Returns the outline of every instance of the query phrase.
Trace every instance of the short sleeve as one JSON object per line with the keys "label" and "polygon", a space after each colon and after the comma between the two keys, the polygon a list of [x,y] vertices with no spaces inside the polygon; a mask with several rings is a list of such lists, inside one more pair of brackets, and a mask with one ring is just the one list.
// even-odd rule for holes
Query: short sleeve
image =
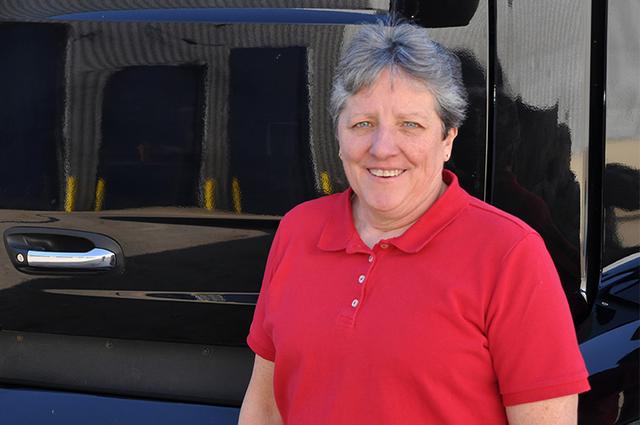
{"label": "short sleeve", "polygon": [[588,376],[577,342],[569,308],[556,271],[542,239],[536,233],[530,233],[518,242],[504,258],[487,313],[487,337],[496,375],[505,406],[544,400],[587,391],[589,387]]}
{"label": "short sleeve", "polygon": [[279,256],[280,236],[281,230],[279,229],[276,233],[269,252],[262,283],[249,334],[247,338],[247,343],[254,353],[267,360],[271,361],[275,361],[275,348],[270,334],[265,327],[265,320],[269,294],[269,288],[272,276],[276,267],[279,262]]}

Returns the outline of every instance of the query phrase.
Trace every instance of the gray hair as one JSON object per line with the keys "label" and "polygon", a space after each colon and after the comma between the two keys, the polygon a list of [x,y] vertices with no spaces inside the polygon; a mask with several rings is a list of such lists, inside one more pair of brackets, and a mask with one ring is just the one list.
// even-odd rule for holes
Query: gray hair
{"label": "gray hair", "polygon": [[387,26],[380,23],[372,25],[365,25],[357,32],[344,52],[337,66],[330,101],[330,112],[335,129],[339,117],[349,97],[374,83],[379,74],[386,68],[394,72],[399,69],[426,85],[436,100],[436,111],[444,124],[443,133],[447,133],[450,128],[459,128],[465,118],[467,105],[467,94],[463,85],[459,58],[429,38],[425,29],[406,23]]}

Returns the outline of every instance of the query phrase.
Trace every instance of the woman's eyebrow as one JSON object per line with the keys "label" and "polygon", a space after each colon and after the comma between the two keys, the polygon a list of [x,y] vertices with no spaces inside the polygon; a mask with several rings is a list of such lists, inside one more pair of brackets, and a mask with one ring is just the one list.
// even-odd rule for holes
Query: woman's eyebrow
{"label": "woman's eyebrow", "polygon": [[397,114],[398,117],[403,119],[410,118],[417,118],[428,119],[431,117],[430,116],[427,112],[423,111],[406,111],[401,113]]}
{"label": "woman's eyebrow", "polygon": [[355,111],[353,112],[345,115],[348,120],[363,118],[370,118],[376,115],[375,114],[375,113],[367,111]]}

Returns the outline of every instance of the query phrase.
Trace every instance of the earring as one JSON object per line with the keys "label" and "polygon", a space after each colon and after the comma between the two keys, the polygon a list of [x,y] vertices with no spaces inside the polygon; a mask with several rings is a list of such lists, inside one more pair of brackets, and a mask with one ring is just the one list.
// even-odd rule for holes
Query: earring
{"label": "earring", "polygon": [[445,155],[445,161],[448,161],[450,157],[450,154],[448,153],[446,154]]}
{"label": "earring", "polygon": [[343,159],[341,149],[339,149],[338,156],[340,159]]}

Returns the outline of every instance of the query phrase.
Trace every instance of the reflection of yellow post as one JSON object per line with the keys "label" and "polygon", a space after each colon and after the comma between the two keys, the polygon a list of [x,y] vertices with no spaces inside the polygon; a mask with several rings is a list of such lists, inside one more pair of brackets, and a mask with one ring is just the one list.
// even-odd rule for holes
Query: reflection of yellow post
{"label": "reflection of yellow post", "polygon": [[105,186],[106,184],[105,180],[103,178],[99,178],[96,184],[95,203],[95,211],[101,211],[103,207],[104,203]]}
{"label": "reflection of yellow post", "polygon": [[204,205],[207,210],[212,211],[215,209],[215,180],[211,178],[207,178],[204,183],[203,191],[204,193]]}
{"label": "reflection of yellow post", "polygon": [[64,203],[65,212],[70,212],[74,211],[75,205],[76,188],[77,188],[76,178],[73,176],[68,176],[66,181],[66,185],[65,204]]}
{"label": "reflection of yellow post", "polygon": [[242,211],[241,200],[241,194],[240,185],[238,180],[235,176],[232,179],[232,195],[234,211],[237,213],[241,213]]}
{"label": "reflection of yellow post", "polygon": [[321,181],[321,187],[324,194],[327,195],[333,193],[333,190],[328,172],[327,171],[323,171],[320,175]]}

